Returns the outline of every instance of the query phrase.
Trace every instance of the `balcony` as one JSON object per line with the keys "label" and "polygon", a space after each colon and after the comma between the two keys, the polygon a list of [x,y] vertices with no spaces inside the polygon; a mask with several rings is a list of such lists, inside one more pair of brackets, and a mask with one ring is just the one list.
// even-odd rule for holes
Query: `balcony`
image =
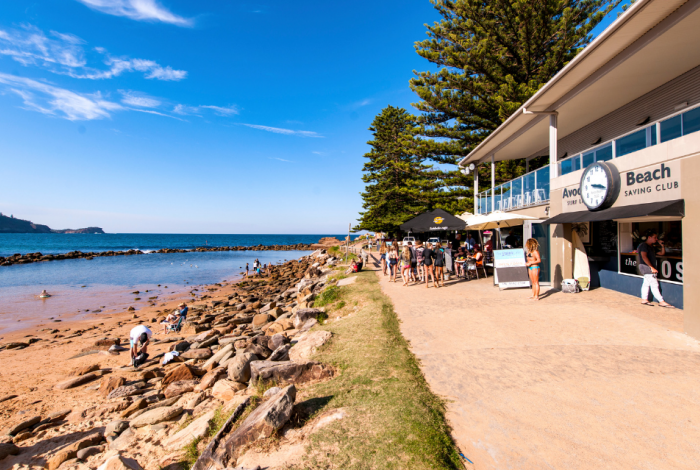
{"label": "balcony", "polygon": [[550,172],[549,165],[528,173],[520,177],[507,182],[496,187],[494,195],[494,206],[492,209],[491,190],[483,191],[477,195],[476,206],[476,214],[487,214],[494,210],[506,211],[543,204],[549,202]]}
{"label": "balcony", "polygon": [[666,118],[665,118],[643,128],[624,135],[598,146],[558,162],[558,175],[563,175],[580,170],[597,161],[605,161],[620,157],[645,148],[690,134],[700,130],[700,106]]}

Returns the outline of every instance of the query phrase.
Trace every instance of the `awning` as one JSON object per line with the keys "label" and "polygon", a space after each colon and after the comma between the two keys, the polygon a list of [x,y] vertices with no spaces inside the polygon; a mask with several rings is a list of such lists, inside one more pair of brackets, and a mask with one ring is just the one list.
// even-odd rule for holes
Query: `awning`
{"label": "awning", "polygon": [[529,220],[539,220],[535,217],[529,216],[513,212],[495,211],[485,215],[473,216],[466,220],[467,228],[469,230],[481,230],[510,227],[523,225],[524,221]]}
{"label": "awning", "polygon": [[464,230],[466,223],[462,220],[441,209],[437,209],[433,211],[424,213],[406,222],[400,226],[402,231],[420,233],[433,231],[452,230]]}
{"label": "awning", "polygon": [[583,211],[568,213],[562,213],[547,220],[542,224],[550,224],[573,223],[611,220],[650,216],[682,217],[685,215],[684,206],[684,200],[667,201],[610,208],[600,211]]}

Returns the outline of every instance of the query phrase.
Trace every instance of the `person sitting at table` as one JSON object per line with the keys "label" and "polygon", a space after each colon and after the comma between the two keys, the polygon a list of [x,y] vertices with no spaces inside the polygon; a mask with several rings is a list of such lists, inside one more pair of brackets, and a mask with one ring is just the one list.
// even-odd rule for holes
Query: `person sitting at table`
{"label": "person sitting at table", "polygon": [[463,276],[466,274],[465,267],[467,257],[467,253],[465,252],[464,248],[460,248],[457,253],[455,263],[457,267],[457,274],[458,276],[462,275]]}

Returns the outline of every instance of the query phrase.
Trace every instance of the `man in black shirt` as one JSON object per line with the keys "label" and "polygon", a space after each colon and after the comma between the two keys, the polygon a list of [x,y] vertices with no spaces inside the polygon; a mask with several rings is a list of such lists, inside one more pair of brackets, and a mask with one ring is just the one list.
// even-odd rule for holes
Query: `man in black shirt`
{"label": "man in black shirt", "polygon": [[652,305],[648,300],[649,289],[651,289],[654,298],[658,301],[660,306],[667,308],[674,308],[673,306],[664,301],[659,289],[659,285],[657,277],[658,272],[656,258],[657,254],[653,245],[658,242],[661,246],[661,250],[658,254],[665,255],[665,247],[663,241],[658,240],[658,236],[655,230],[648,230],[646,233],[646,240],[639,245],[637,249],[638,257],[638,268],[644,279],[641,290],[642,302],[643,305]]}

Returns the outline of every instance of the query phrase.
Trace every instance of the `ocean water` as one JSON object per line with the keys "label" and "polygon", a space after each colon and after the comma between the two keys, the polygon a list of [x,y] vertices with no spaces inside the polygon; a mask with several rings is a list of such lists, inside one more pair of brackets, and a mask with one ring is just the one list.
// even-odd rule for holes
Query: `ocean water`
{"label": "ocean water", "polygon": [[17,253],[21,254],[39,252],[46,254],[53,254],[64,253],[77,250],[82,252],[121,251],[136,249],[143,251],[152,251],[164,248],[177,249],[192,249],[203,246],[247,246],[283,244],[287,245],[300,243],[309,244],[316,243],[321,237],[334,236],[342,240],[347,235],[296,235],[292,234],[278,235],[255,235],[247,234],[243,235],[197,234],[113,234],[0,234],[0,256],[9,256]]}
{"label": "ocean water", "polygon": [[[279,263],[306,255],[311,251],[264,251],[201,252],[164,254],[160,253],[102,258],[65,260],[0,267],[0,334],[33,326],[50,323],[51,319],[78,319],[99,310],[101,314],[122,312],[131,305],[138,309],[146,305],[149,297],[158,297],[158,303],[189,295],[192,287],[239,279],[247,262],[251,267],[256,257],[262,264]],[[46,254],[74,251],[100,251],[138,249],[144,251],[165,248],[194,248],[198,246],[245,246],[306,243],[315,243],[325,235],[239,235],[85,234],[0,234],[0,256],[17,253],[40,252]],[[44,288],[53,296],[47,299],[38,299],[38,295]],[[137,295],[130,294],[138,289],[141,293]]]}

